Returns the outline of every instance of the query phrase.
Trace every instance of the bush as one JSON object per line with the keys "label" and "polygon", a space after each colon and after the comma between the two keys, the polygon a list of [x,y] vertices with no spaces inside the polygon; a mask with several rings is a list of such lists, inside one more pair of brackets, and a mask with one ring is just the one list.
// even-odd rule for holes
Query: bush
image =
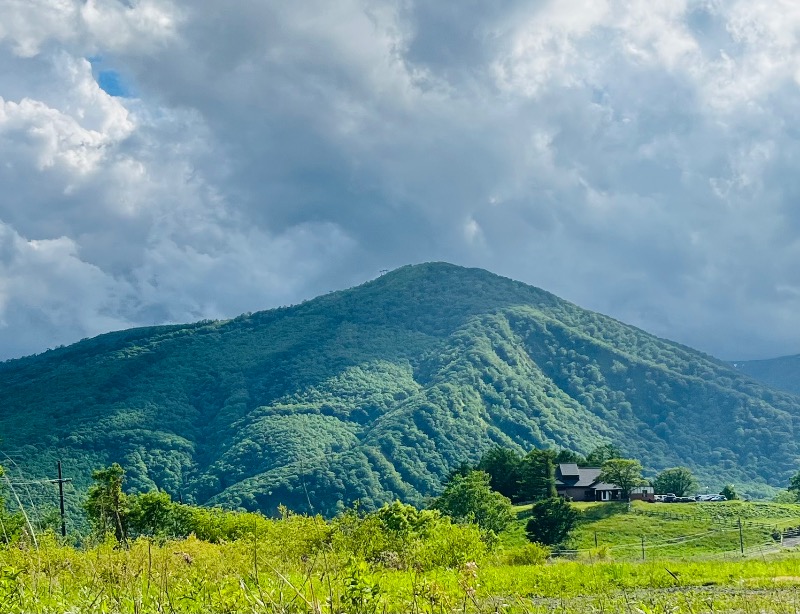
{"label": "bush", "polygon": [[529,540],[546,545],[556,545],[562,543],[568,536],[577,523],[579,512],[563,499],[557,497],[544,500],[533,504],[531,510],[531,516],[526,526],[526,533]]}
{"label": "bush", "polygon": [[551,549],[539,543],[530,543],[511,551],[507,554],[506,559],[507,564],[512,565],[539,565],[544,564],[551,553]]}
{"label": "bush", "polygon": [[510,500],[499,493],[492,491],[490,487],[490,476],[482,471],[472,471],[466,476],[456,475],[447,486],[443,494],[434,501],[431,507],[450,517],[456,522],[476,523],[483,531],[489,531],[499,534],[513,522],[514,516]]}
{"label": "bush", "polygon": [[395,502],[362,517],[354,511],[347,511],[332,521],[330,543],[333,550],[342,556],[377,563],[389,569],[406,569],[412,567],[425,570],[441,567],[451,568],[482,558],[488,549],[479,526],[472,524],[456,524],[436,510],[417,510],[412,506]]}

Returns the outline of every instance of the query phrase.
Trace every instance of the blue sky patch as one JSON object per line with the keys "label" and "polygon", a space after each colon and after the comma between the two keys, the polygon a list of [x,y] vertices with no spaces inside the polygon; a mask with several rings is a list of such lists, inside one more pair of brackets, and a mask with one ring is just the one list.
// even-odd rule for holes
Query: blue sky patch
{"label": "blue sky patch", "polygon": [[101,89],[112,96],[126,97],[130,96],[130,90],[123,81],[119,73],[112,70],[100,70],[97,76],[97,81]]}

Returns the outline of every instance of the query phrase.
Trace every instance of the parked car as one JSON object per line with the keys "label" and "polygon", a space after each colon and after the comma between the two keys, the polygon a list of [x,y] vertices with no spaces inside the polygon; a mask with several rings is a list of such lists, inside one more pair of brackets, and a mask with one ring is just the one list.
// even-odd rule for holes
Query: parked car
{"label": "parked car", "polygon": [[695,502],[695,498],[687,496],[682,496],[684,497],[676,497],[675,501],[673,502],[680,503],[684,503]]}
{"label": "parked car", "polygon": [[664,495],[663,496],[663,501],[667,503],[671,503],[676,501],[674,500],[678,499],[674,493],[668,493]]}
{"label": "parked car", "polygon": [[727,498],[725,496],[718,494],[705,494],[701,495],[695,496],[695,500],[699,502],[710,502],[727,501]]}

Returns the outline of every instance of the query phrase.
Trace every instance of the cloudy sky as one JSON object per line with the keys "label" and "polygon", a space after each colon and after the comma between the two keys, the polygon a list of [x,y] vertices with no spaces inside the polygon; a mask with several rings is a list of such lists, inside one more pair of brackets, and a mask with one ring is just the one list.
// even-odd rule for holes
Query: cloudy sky
{"label": "cloudy sky", "polygon": [[0,359],[24,355],[113,329],[229,316],[295,302],[369,280],[381,270],[433,259],[480,267],[539,286],[579,304],[727,359],[800,354],[800,4],[793,0],[492,0],[225,0],[0,0]]}

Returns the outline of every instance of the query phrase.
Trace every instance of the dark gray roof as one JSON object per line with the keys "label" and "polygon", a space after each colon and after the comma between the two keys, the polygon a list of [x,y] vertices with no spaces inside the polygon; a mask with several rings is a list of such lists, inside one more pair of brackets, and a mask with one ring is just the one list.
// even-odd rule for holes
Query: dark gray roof
{"label": "dark gray roof", "polygon": [[[599,477],[601,471],[601,467],[579,467],[573,463],[562,463],[557,466],[555,474],[557,486],[563,486],[571,488],[592,487],[596,487]],[[616,490],[619,487],[604,484],[603,486],[612,486],[604,489]]]}
{"label": "dark gray roof", "polygon": [[559,469],[562,476],[567,477],[579,477],[579,468],[577,464],[573,463],[559,463]]}

